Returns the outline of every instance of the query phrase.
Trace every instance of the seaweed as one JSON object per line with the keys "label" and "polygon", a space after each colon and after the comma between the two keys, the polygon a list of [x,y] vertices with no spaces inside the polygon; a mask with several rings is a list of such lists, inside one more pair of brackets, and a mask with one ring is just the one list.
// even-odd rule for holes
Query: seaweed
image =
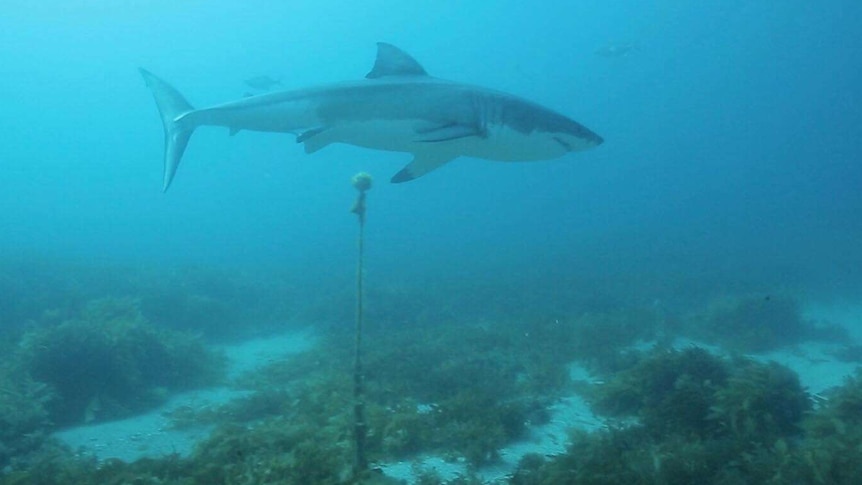
{"label": "seaweed", "polygon": [[709,433],[710,426],[708,418],[715,391],[726,382],[730,373],[726,363],[703,349],[693,347],[684,350],[664,349],[656,348],[633,367],[617,375],[596,390],[593,406],[599,412],[613,416],[635,415],[639,417],[646,428],[655,435],[662,435],[670,431],[695,434],[701,436]]}
{"label": "seaweed", "polygon": [[[694,346],[683,350],[655,348],[642,356],[634,366],[611,377],[607,383],[594,391],[593,404],[596,410],[620,417],[632,416],[638,419],[630,424],[590,433],[576,432],[566,453],[548,460],[533,456],[522,461],[511,482],[518,485],[641,483],[662,484],[810,483],[787,478],[807,475],[792,468],[802,462],[797,454],[806,447],[796,445],[804,437],[802,424],[812,412],[812,402],[792,371],[775,363],[761,363],[748,359],[724,359]],[[848,414],[860,411],[851,405]],[[815,449],[810,454],[821,453]]]}
{"label": "seaweed", "polygon": [[829,392],[817,412],[810,414],[801,425],[805,433],[805,438],[794,452],[794,458],[785,465],[785,474],[803,477],[808,483],[846,485],[858,483],[859,478],[862,474],[862,371],[857,371],[856,375],[848,378],[842,386]]}
{"label": "seaweed", "polygon": [[33,380],[30,376],[6,362],[0,366],[0,468],[5,465],[14,457],[31,452],[43,444],[50,426],[48,406],[55,396],[47,385]]}
{"label": "seaweed", "polygon": [[758,442],[770,445],[778,440],[794,436],[800,433],[799,424],[803,418],[812,408],[811,398],[801,385],[798,376],[791,370],[774,362],[764,364],[745,359],[738,359],[735,364],[734,373],[725,385],[718,389],[715,395],[709,418],[719,426],[718,433],[731,435],[735,440]]}
{"label": "seaweed", "polygon": [[47,383],[58,397],[49,404],[51,418],[57,425],[63,425],[118,417],[149,408],[163,401],[168,389],[186,389],[219,382],[224,369],[224,358],[209,350],[197,339],[191,336],[150,326],[140,313],[136,300],[109,298],[91,301],[77,318],[54,326],[36,329],[24,335],[16,358],[18,365],[37,381]]}
{"label": "seaweed", "polygon": [[370,418],[373,428],[379,429],[381,440],[379,446],[383,455],[397,459],[403,459],[419,453],[428,448],[429,444],[433,442],[435,430],[433,425],[435,421],[418,410],[416,406],[411,406],[409,402],[404,406],[400,406],[389,413],[374,413]]}
{"label": "seaweed", "polygon": [[[572,313],[538,311],[529,297],[511,301],[491,288],[475,290],[460,301],[410,299],[410,289],[395,288],[373,303],[366,348],[368,445],[372,460],[408,459],[421,453],[436,453],[473,467],[496,462],[503,447],[524,436],[530,424],[547,420],[547,404],[573,389],[566,366],[577,360],[605,376],[606,384],[591,386],[593,406],[629,424],[589,433],[574,432],[567,452],[556,457],[526,456],[508,482],[519,485],[640,483],[644,484],[851,483],[862,474],[862,387],[859,376],[825,396],[816,410],[793,372],[776,364],[718,357],[701,348],[628,350],[637,341],[666,337],[667,317],[653,307],[618,307],[609,302],[586,309],[560,303]],[[99,462],[59,446],[46,436],[54,421],[62,424],[125,415],[160,401],[170,391],[219,381],[219,361],[195,337],[162,329],[168,325],[226,335],[248,329],[230,329],[242,316],[288,314],[290,301],[268,308],[252,309],[252,302],[273,305],[271,294],[246,287],[244,278],[190,269],[171,274],[167,283],[148,280],[146,272],[129,275],[134,281],[105,292],[58,280],[41,283],[55,289],[21,305],[0,307],[0,317],[13,315],[16,331],[25,332],[19,347],[8,346],[12,359],[0,366],[0,484],[126,484],[199,485],[215,483],[351,484],[350,341],[334,322],[318,348],[237,378],[232,385],[249,393],[222,406],[204,410],[182,409],[173,416],[177,426],[208,424],[216,430],[188,457],[173,455],[127,463],[111,460]],[[835,338],[800,318],[793,299],[778,297],[762,302],[756,298],[731,300],[690,321],[694,332],[738,349],[768,349],[809,338]],[[480,480],[471,474],[447,481],[427,469],[417,474],[421,484],[479,484]],[[373,471],[362,478],[362,484],[396,482]],[[324,317],[338,314],[331,295],[326,295]],[[475,292],[490,297],[489,308],[476,309]],[[3,280],[18,296],[37,291]],[[88,301],[94,292],[112,297]],[[120,293],[141,295],[141,299],[116,297]],[[75,288],[55,299],[59,288]]]}
{"label": "seaweed", "polygon": [[228,426],[220,428],[198,447],[191,459],[194,464],[192,474],[196,483],[266,483],[303,484],[338,484],[346,482],[351,472],[350,453],[346,441],[336,439],[325,430],[321,430],[311,423],[299,423],[277,418],[266,420],[251,428],[246,427]]}
{"label": "seaweed", "polygon": [[802,317],[799,302],[791,296],[773,295],[729,298],[717,301],[703,314],[693,319],[691,330],[695,335],[717,343],[727,348],[742,352],[763,352],[809,340],[838,341],[846,338],[846,330],[836,325],[818,326]]}

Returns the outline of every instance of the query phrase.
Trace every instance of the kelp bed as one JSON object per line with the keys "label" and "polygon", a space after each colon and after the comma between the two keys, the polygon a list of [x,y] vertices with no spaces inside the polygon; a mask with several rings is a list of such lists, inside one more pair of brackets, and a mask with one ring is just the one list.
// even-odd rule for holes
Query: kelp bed
{"label": "kelp bed", "polygon": [[[710,300],[709,304],[670,311],[649,306],[605,305],[512,312],[506,304],[471,313],[440,307],[440,298],[427,300],[424,307],[406,306],[421,290],[378,295],[366,337],[368,451],[372,462],[408,460],[420,454],[435,454],[477,470],[498,460],[500,450],[549,419],[548,407],[561,397],[579,392],[609,423],[605,430],[587,433],[573,429],[568,452],[555,456],[527,455],[507,482],[520,485],[649,483],[711,484],[856,483],[862,468],[862,376],[852,377],[842,386],[816,398],[808,394],[790,368],[749,359],[734,351],[760,351],[812,340],[848,340],[838,327],[815,325],[801,318],[797,302],[789,296],[762,297],[746,295]],[[197,272],[191,296],[148,289],[148,294],[55,300],[27,324],[11,327],[1,345],[6,358],[0,368],[0,484],[351,484],[351,337],[348,326],[323,325],[316,348],[226,381],[224,357],[191,331],[207,327],[189,315],[206,316],[208,301],[231,302],[230,318],[247,318],[249,287],[239,292],[230,284],[211,284]],[[215,431],[188,456],[173,455],[127,463],[114,460],[100,461],[65,448],[48,436],[58,426],[115,419],[155,407],[174,391],[218,384],[248,391],[246,396],[212,409],[183,408],[172,416],[174,427],[213,425]],[[729,357],[696,347],[675,349],[668,344],[678,335],[688,335],[727,348]],[[587,367],[600,383],[573,382],[568,374],[572,361]],[[419,470],[416,479],[423,485],[445,482],[432,471]],[[481,483],[478,475],[470,471],[446,483]],[[162,323],[173,311],[184,324],[173,327]],[[635,342],[655,342],[648,350],[633,350]],[[385,477],[372,473],[364,483],[387,482]],[[230,327],[216,310],[216,328]],[[159,306],[158,293],[172,296]]]}

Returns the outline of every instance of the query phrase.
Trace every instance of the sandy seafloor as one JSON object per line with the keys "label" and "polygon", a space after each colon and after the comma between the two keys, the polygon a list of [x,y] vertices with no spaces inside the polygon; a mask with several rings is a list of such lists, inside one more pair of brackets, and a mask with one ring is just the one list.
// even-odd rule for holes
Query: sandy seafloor
{"label": "sandy seafloor", "polygon": [[[156,458],[173,454],[188,455],[198,441],[206,437],[212,429],[173,430],[169,426],[169,420],[164,414],[182,406],[200,408],[219,405],[246,394],[229,388],[214,388],[177,394],[162,407],[145,414],[123,420],[84,426],[58,431],[55,436],[83,454],[103,460],[112,459],[131,461],[144,457]],[[593,414],[586,401],[576,394],[561,399],[550,408],[551,419],[546,425],[531,427],[526,438],[503,449],[499,463],[478,470],[478,474],[489,483],[501,481],[514,471],[521,457],[529,453],[538,453],[547,456],[564,453],[571,429],[594,430],[604,426],[603,420]],[[797,371],[801,382],[812,395],[819,396],[824,390],[841,385],[846,377],[853,374],[858,367],[856,363],[838,361],[827,352],[841,345],[812,342],[752,356],[763,361],[775,361]],[[229,360],[231,376],[240,374],[289,355],[312,349],[315,336],[305,331],[274,337],[252,340],[224,348]],[[374,464],[386,474],[414,484],[418,470],[434,470],[446,481],[467,472],[464,462],[449,462],[437,456],[416,456],[414,460]],[[862,343],[862,303],[809,304],[805,311],[805,318],[820,322],[838,324],[847,327],[855,343]],[[721,349],[687,339],[678,339],[673,345],[678,348],[698,346],[719,354]],[[591,381],[592,377],[580,366],[572,365],[570,371],[571,379]],[[650,347],[652,342],[642,342],[641,346]]]}
{"label": "sandy seafloor", "polygon": [[[156,458],[176,453],[186,457],[199,440],[207,437],[212,429],[206,428],[174,430],[170,428],[170,420],[166,415],[177,408],[188,407],[199,410],[212,406],[217,406],[248,394],[249,392],[220,387],[185,392],[174,395],[169,401],[159,408],[147,413],[122,420],[100,423],[72,428],[57,432],[55,436],[81,453],[95,456],[101,460],[116,458],[125,461],[132,461],[144,457]],[[223,347],[229,362],[228,379],[292,354],[302,352],[312,348],[315,339],[307,332],[298,332],[270,338],[249,340],[237,345]]]}

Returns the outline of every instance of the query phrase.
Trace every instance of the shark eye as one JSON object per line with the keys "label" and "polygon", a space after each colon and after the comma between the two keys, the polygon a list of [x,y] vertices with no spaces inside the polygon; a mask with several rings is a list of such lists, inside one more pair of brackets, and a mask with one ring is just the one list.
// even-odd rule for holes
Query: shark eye
{"label": "shark eye", "polygon": [[568,151],[572,151],[572,146],[568,143],[559,137],[554,136],[553,139],[555,141],[565,148]]}

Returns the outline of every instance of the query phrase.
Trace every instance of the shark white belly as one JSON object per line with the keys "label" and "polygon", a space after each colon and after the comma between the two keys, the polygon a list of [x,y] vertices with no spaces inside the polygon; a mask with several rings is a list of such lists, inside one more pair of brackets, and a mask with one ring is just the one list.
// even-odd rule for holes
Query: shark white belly
{"label": "shark white belly", "polygon": [[169,187],[191,134],[198,126],[225,126],[233,133],[241,130],[294,133],[308,154],[333,143],[344,143],[371,149],[411,153],[415,158],[391,179],[395,183],[414,179],[462,155],[500,161],[530,161],[557,158],[569,152],[587,149],[602,144],[602,138],[570,118],[516,96],[484,88],[465,85],[430,77],[412,57],[391,45],[380,42],[375,66],[365,80],[301,90],[268,93],[198,110],[192,108],[176,89],[147,71],[141,71],[157,102],[164,126],[166,137],[164,191]]}

